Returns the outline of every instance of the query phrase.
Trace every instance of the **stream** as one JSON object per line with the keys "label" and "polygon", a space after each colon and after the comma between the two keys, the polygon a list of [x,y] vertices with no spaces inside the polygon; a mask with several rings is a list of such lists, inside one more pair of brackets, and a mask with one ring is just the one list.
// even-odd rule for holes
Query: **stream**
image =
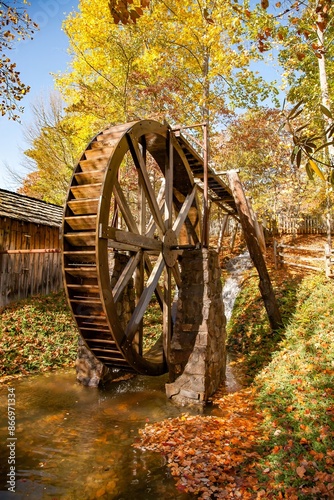
{"label": "stream", "polygon": [[[179,492],[166,464],[166,458],[157,453],[134,449],[132,445],[140,429],[148,422],[154,422],[176,417],[183,413],[192,414],[201,413],[219,415],[220,410],[214,406],[206,406],[204,410],[193,408],[180,408],[166,398],[164,386],[168,379],[168,375],[157,377],[136,376],[131,379],[112,383],[102,388],[87,388],[76,382],[75,369],[70,369],[13,380],[6,385],[0,386],[0,443],[0,500],[12,499],[93,500],[99,498],[111,500],[183,500],[197,498],[192,495]],[[229,319],[246,264],[247,258],[241,256],[241,261],[232,258],[229,271],[235,280],[227,279],[223,292],[226,314]],[[243,387],[228,364],[226,378],[226,392],[233,392]],[[12,427],[8,428],[8,407],[13,408],[11,418]],[[9,489],[13,482],[15,495]]]}

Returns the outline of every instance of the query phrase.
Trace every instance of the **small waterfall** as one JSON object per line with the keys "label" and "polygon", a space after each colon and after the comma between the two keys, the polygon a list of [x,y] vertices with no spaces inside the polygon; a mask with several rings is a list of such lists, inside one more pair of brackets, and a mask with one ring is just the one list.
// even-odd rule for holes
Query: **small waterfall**
{"label": "small waterfall", "polygon": [[244,271],[253,267],[253,264],[250,258],[248,251],[246,251],[240,255],[229,260],[226,265],[226,269],[229,275],[229,276],[225,282],[223,289],[223,299],[225,310],[226,321],[228,322],[231,317],[235,301],[239,293],[243,275]]}
{"label": "small waterfall", "polygon": [[[226,269],[229,275],[225,282],[222,293],[225,311],[226,323],[230,320],[235,302],[236,299],[240,291],[244,271],[252,268],[253,264],[250,258],[248,251],[245,251],[244,253],[229,260],[226,265]],[[238,391],[243,387],[241,374],[236,371],[230,364],[231,360],[229,355],[227,354],[226,376],[225,383],[226,393],[232,393]]]}

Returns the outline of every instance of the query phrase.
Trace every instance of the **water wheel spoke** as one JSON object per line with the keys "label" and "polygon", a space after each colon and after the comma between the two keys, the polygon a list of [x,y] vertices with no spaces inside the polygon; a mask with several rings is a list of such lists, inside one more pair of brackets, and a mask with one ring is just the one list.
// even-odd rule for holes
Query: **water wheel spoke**
{"label": "water wheel spoke", "polygon": [[136,268],[141,261],[142,257],[142,250],[131,256],[128,262],[122,272],[116,284],[113,289],[113,297],[115,302],[118,301],[123,291],[126,287],[130,281]]}
{"label": "water wheel spoke", "polygon": [[113,192],[117,203],[124,218],[124,220],[130,231],[139,234],[139,230],[136,222],[134,218],[131,210],[125,197],[121,187],[118,180],[115,180],[114,185]]}
{"label": "water wheel spoke", "polygon": [[181,275],[180,270],[178,264],[178,262],[176,262],[171,268],[176,285],[179,289],[181,286]]}
{"label": "water wheel spoke", "polygon": [[126,337],[129,342],[133,342],[132,341],[142,320],[147,307],[157,286],[160,277],[165,265],[164,260],[162,255],[160,255],[157,261],[147,282],[143,292],[128,324],[125,333]]}
{"label": "water wheel spoke", "polygon": [[[155,290],[155,294],[161,309],[162,311],[163,307],[163,293],[161,287],[157,283]],[[145,252],[144,257],[144,264],[145,268],[148,273],[149,277],[152,274],[153,268],[152,264],[148,255]]]}
{"label": "water wheel spoke", "polygon": [[183,225],[188,215],[190,209],[193,203],[195,197],[197,185],[196,187],[196,183],[193,187],[192,192],[187,195],[183,204],[173,225],[173,230],[177,236],[178,236]]}
{"label": "water wheel spoke", "polygon": [[166,267],[164,282],[164,294],[163,313],[163,333],[164,331],[163,339],[164,349],[165,355],[167,360],[169,360],[170,354],[170,344],[172,336],[172,271],[170,267]]}
{"label": "water wheel spoke", "polygon": [[131,133],[128,133],[128,137],[131,153],[136,167],[138,171],[139,181],[143,187],[147,201],[149,205],[152,215],[156,223],[159,230],[164,234],[165,228],[163,219],[160,212],[159,206],[156,199],[156,196],[152,187],[147,170],[145,161],[143,156],[141,153],[137,140],[133,137]]}
{"label": "water wheel spoke", "polygon": [[[157,202],[160,210],[161,215],[163,215],[164,211],[165,197],[165,179],[162,179],[161,184],[157,198]],[[152,237],[157,227],[153,216],[151,216],[148,222],[146,230],[146,235],[150,237]]]}
{"label": "water wheel spoke", "polygon": [[162,248],[162,242],[154,238],[150,238],[146,236],[119,229],[109,226],[107,229],[107,237],[110,241],[109,246],[113,247],[113,243],[118,244],[120,248],[124,244],[124,249],[128,249],[133,246],[134,251],[138,251],[138,247],[144,250],[149,250],[159,252],[161,252]]}

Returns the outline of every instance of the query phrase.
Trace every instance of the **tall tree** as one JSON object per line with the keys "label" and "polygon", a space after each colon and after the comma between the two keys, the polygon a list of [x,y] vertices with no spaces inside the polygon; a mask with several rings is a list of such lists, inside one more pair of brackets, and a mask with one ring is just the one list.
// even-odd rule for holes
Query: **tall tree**
{"label": "tall tree", "polygon": [[84,143],[76,133],[68,119],[63,116],[62,101],[58,94],[52,93],[47,102],[42,97],[33,107],[34,122],[26,130],[26,139],[30,147],[25,152],[26,159],[24,164],[30,172],[25,178],[19,192],[49,202],[62,205],[64,201],[69,182],[78,154],[82,150]]}
{"label": "tall tree", "polygon": [[[334,47],[332,42],[334,34],[333,18],[334,10],[331,0],[324,0],[292,1],[275,3],[276,9],[272,8],[269,12],[258,8],[256,18],[259,22],[253,24],[255,37],[257,37],[260,50],[265,51],[274,45],[278,51],[278,58],[284,70],[284,77],[289,87],[287,98],[290,104],[295,104],[304,101],[304,122],[309,120],[311,124],[311,132],[327,130],[333,123],[331,110],[334,88],[333,84],[334,68]],[[329,155],[333,156],[333,147],[329,144]],[[322,120],[319,120],[319,109],[323,109]],[[306,137],[307,127],[302,134]],[[327,135],[327,142],[331,142],[329,137]]]}
{"label": "tall tree", "polygon": [[[20,6],[20,2],[14,0],[11,6],[9,2],[0,1],[0,100],[0,111],[2,116],[7,115],[9,119],[18,120],[19,115],[23,110],[19,103],[27,92],[29,92],[30,87],[23,83],[20,78],[20,74],[17,70],[16,65],[9,56],[10,51],[14,48],[16,42],[26,39],[31,37],[34,32],[38,27],[30,18],[27,12]],[[27,4],[26,0],[22,4]]]}
{"label": "tall tree", "polygon": [[240,6],[234,0],[226,1],[221,0],[202,2],[191,0],[157,0],[150,2],[150,9],[144,9],[136,21],[125,25],[115,23],[105,0],[80,0],[79,12],[71,14],[63,26],[69,38],[72,55],[71,71],[58,77],[57,83],[69,105],[68,109],[84,127],[89,123],[95,130],[100,122],[117,122],[150,116],[176,123],[187,123],[210,118],[213,123],[219,123],[234,106],[255,106],[270,94],[270,86],[249,69],[250,62],[262,56],[247,43],[247,28],[240,15]]}

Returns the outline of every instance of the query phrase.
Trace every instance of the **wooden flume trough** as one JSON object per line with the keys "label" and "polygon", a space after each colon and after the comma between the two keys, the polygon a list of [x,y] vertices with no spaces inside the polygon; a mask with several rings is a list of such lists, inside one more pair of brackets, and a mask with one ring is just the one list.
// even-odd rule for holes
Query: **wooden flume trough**
{"label": "wooden flume trough", "polygon": [[[206,163],[181,132],[151,120],[144,120],[111,127],[98,134],[88,145],[75,169],[68,192],[63,219],[63,271],[66,294],[79,331],[87,346],[104,365],[149,375],[158,375],[168,371],[168,353],[173,330],[172,308],[175,291],[181,284],[178,257],[184,249],[206,246],[208,242],[209,201],[216,203],[225,213],[244,220],[238,199],[240,192],[233,192]],[[161,337],[152,348],[146,348],[144,316],[154,297],[161,311],[163,327]],[[132,294],[133,307],[120,314],[119,304],[125,292]],[[127,259],[116,278],[111,280],[118,254],[126,255]],[[255,242],[249,239],[248,244],[260,246],[255,236]],[[252,250],[255,260],[263,258]],[[230,180],[235,183],[235,173]]]}

